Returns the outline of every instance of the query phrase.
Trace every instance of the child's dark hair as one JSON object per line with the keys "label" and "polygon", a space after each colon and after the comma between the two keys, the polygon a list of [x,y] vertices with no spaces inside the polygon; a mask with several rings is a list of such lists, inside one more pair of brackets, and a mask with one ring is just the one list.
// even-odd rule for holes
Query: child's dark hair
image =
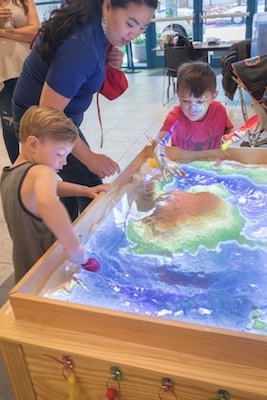
{"label": "child's dark hair", "polygon": [[183,91],[187,92],[192,95],[196,98],[200,98],[206,91],[213,93],[216,91],[216,76],[213,70],[209,64],[199,61],[185,63],[179,68],[177,80],[177,92]]}

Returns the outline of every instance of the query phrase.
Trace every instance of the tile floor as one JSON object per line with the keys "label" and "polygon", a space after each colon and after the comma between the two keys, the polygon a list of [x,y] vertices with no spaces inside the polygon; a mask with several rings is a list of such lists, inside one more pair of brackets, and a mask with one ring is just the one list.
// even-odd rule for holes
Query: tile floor
{"label": "tile floor", "polygon": [[[119,163],[122,171],[148,142],[148,137],[154,138],[158,132],[166,115],[169,111],[177,102],[176,97],[163,106],[162,102],[163,84],[163,75],[155,76],[155,69],[152,70],[142,70],[138,73],[129,73],[127,76],[129,83],[129,87],[125,94],[119,99],[112,101],[107,100],[101,96],[100,101],[101,114],[104,132],[104,145],[102,149],[100,147],[100,129],[95,99],[90,108],[85,114],[84,121],[82,125],[82,129],[88,140],[92,149],[96,152],[106,154]],[[1,204],[0,205],[0,284],[8,277],[13,270],[11,248],[11,243],[4,219]],[[225,102],[225,97],[221,85],[221,80],[222,76],[218,74],[217,78],[219,94],[218,99],[226,105],[229,116],[233,122],[235,127],[242,126],[243,119],[238,96],[232,101]],[[9,160],[7,156],[3,142],[2,135],[0,135],[0,170],[5,165],[9,165]]]}

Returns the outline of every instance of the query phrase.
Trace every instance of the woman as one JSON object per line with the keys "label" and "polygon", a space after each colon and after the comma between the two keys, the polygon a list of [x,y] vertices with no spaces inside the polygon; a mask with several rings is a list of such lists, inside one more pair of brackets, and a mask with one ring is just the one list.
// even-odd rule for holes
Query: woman
{"label": "woman", "polygon": [[[157,0],[70,0],[59,10],[53,10],[50,19],[43,23],[40,34],[29,56],[26,60],[22,73],[17,83],[13,98],[13,113],[15,121],[19,121],[25,111],[32,105],[50,106],[65,112],[78,127],[82,123],[84,113],[91,103],[93,94],[100,90],[104,82],[107,62],[116,69],[120,69],[122,62],[122,53],[115,47],[107,54],[108,44],[120,47],[125,45],[138,36],[146,29],[157,6]],[[68,181],[89,186],[94,186],[101,183],[101,178],[107,177],[120,172],[119,167],[115,162],[105,155],[93,153],[80,130],[80,137],[75,145],[67,165],[59,174],[64,181]],[[88,198],[68,198],[65,204],[73,220],[89,203]]]}
{"label": "woman", "polygon": [[15,85],[18,77],[22,69],[23,63],[30,51],[30,43],[38,32],[39,26],[39,20],[36,8],[33,0],[0,0],[0,91],[0,113],[4,140],[10,160],[14,162],[19,153],[19,144],[15,132],[13,123],[11,101]]}

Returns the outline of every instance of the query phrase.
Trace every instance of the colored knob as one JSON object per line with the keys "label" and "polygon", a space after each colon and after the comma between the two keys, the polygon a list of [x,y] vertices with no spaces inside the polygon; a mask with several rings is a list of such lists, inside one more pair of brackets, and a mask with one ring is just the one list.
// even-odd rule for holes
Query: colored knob
{"label": "colored knob", "polygon": [[159,165],[156,159],[155,158],[151,158],[150,161],[150,166],[153,168],[158,168],[159,166]]}
{"label": "colored knob", "polygon": [[106,393],[106,396],[108,400],[114,400],[116,399],[117,391],[115,388],[109,388]]}
{"label": "colored knob", "polygon": [[100,268],[100,264],[97,260],[93,258],[89,258],[85,264],[82,264],[82,267],[86,270],[91,272],[95,272],[99,270]]}

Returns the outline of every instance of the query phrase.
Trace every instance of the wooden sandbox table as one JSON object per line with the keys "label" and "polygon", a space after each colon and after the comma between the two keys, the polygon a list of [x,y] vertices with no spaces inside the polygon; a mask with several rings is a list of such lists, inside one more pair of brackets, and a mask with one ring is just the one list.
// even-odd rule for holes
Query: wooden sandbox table
{"label": "wooden sandbox table", "polygon": [[[267,335],[220,328],[187,322],[154,317],[48,298],[39,295],[53,274],[55,281],[61,282],[62,266],[67,261],[63,258],[61,246],[56,242],[11,291],[8,302],[0,310],[0,349],[17,400],[95,400],[99,399],[144,400],[162,399],[197,400],[225,399],[238,400],[267,400]],[[121,197],[125,186],[140,167],[152,154],[151,146],[146,146],[113,183],[110,193],[101,195],[89,205],[73,225],[79,235],[90,237],[91,230],[98,225]],[[233,148],[226,151],[186,152],[170,147],[167,152],[171,158],[183,162],[206,159],[233,160],[243,163],[260,164],[267,164],[267,150],[259,149]]]}

